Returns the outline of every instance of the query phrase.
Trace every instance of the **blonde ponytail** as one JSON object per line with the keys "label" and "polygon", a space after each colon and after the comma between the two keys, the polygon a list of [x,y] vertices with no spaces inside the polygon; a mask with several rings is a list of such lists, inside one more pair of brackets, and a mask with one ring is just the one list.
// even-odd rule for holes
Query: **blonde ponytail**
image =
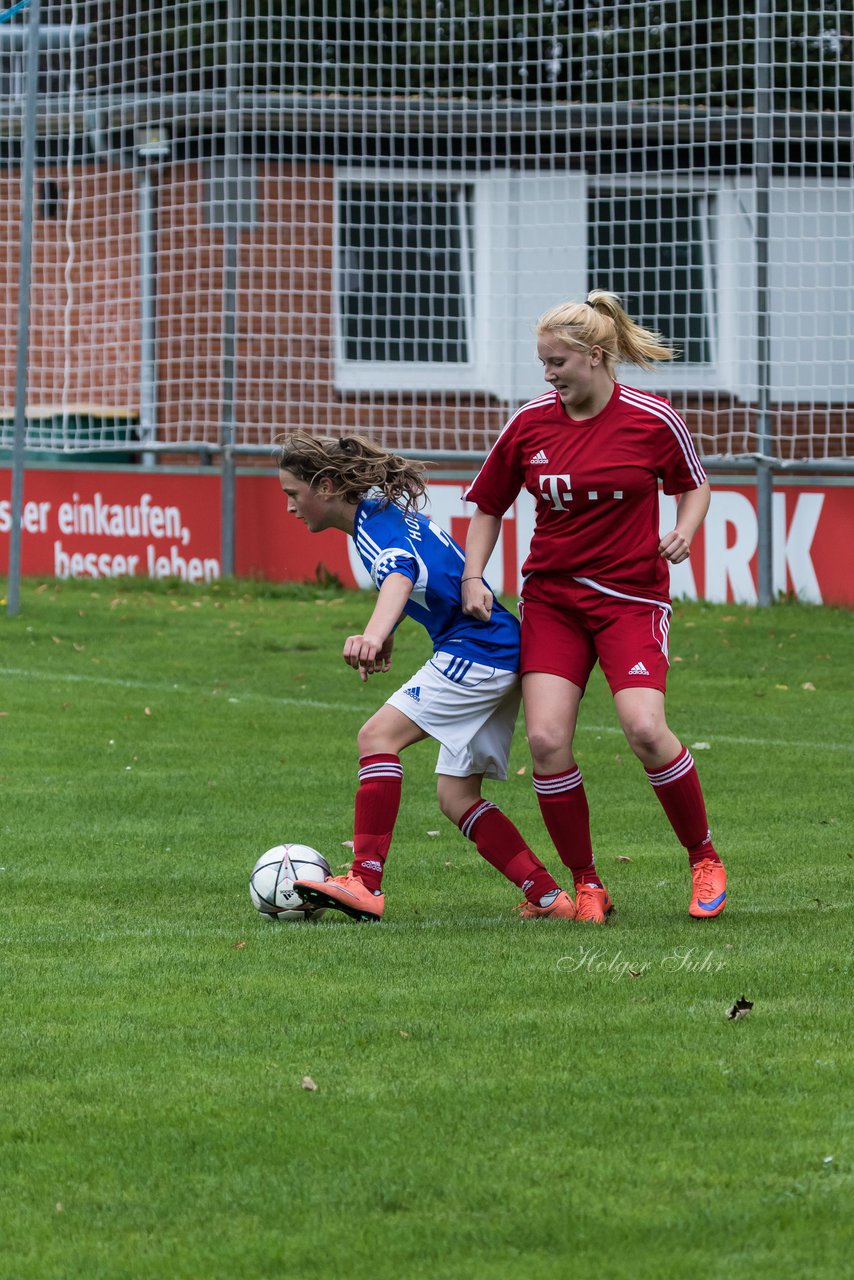
{"label": "blonde ponytail", "polygon": [[541,316],[536,327],[537,337],[550,332],[562,341],[588,349],[595,345],[602,349],[607,370],[613,378],[618,363],[629,363],[644,369],[650,369],[656,361],[673,360],[678,354],[675,348],[668,346],[662,336],[637,324],[625,312],[617,295],[603,290],[592,290],[585,303],[562,303],[552,308]]}

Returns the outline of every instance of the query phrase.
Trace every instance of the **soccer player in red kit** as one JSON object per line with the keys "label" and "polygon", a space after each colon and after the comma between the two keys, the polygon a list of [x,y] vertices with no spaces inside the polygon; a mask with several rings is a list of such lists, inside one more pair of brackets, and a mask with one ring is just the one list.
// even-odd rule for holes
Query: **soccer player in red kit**
{"label": "soccer player in red kit", "polygon": [[[619,384],[614,375],[620,361],[647,368],[676,354],[659,336],[632,321],[614,294],[594,290],[585,303],[564,303],[543,314],[537,325],[538,352],[550,390],[521,407],[508,422],[465,497],[477,506],[468,534],[462,592],[464,610],[477,618],[489,618],[493,600],[481,577],[497,540],[503,515],[524,485],[536,501],[535,531],[523,570],[521,675],[527,732],[533,761],[533,780],[544,821],[562,861],[572,870],[576,891],[576,918],[602,924],[613,904],[595,869],[583,780],[572,751],[580,703],[592,668],[598,660],[611,689],[619,721],[688,857],[692,876],[691,916],[700,919],[718,916],[726,904],[726,875],[709,831],[704,798],[692,756],[666,724],[665,699],[670,615],[669,565],[684,561],[709,505],[709,486],[686,425],[665,399]],[[666,493],[678,495],[676,528],[659,535],[658,481]]]}

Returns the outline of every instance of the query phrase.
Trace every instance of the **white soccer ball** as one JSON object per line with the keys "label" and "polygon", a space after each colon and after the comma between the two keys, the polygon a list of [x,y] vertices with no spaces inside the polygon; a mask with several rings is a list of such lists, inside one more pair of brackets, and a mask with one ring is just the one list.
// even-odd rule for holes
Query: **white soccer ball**
{"label": "white soccer ball", "polygon": [[261,914],[271,919],[299,921],[320,919],[326,908],[312,907],[303,901],[293,887],[295,881],[301,879],[321,882],[331,876],[331,869],[323,856],[315,849],[303,844],[280,844],[266,851],[257,861],[250,876],[249,889],[252,903]]}

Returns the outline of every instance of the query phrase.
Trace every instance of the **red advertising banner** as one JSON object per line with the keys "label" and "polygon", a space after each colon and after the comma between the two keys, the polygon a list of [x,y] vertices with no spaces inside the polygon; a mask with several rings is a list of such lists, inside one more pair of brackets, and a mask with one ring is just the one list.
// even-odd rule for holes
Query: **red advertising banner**
{"label": "red advertising banner", "polygon": [[[47,575],[59,578],[176,577],[192,582],[208,582],[220,577],[219,546],[219,477],[130,471],[44,470],[29,470],[25,476],[21,552],[22,572],[26,575]],[[11,524],[9,471],[0,472],[0,548],[8,565],[8,541]]]}
{"label": "red advertising banner", "polygon": [[[216,472],[62,469],[32,469],[26,473],[22,522],[22,573],[60,578],[171,577],[202,585],[220,578],[220,481]],[[790,481],[778,482],[772,501],[775,591],[816,603],[854,605],[854,483]],[[237,476],[235,552],[236,573],[276,581],[335,578],[350,587],[371,585],[350,540],[334,530],[312,536],[287,510],[275,474],[254,472]],[[755,488],[714,479],[710,512],[694,543],[690,560],[672,570],[673,595],[723,602],[755,602],[758,534]],[[497,591],[515,595],[533,526],[533,501],[524,493],[507,515],[487,575]],[[466,482],[435,480],[430,487],[430,509],[435,519],[463,543],[470,512],[463,500]],[[7,569],[11,513],[9,469],[0,469],[0,565]],[[662,529],[673,527],[675,499],[662,496]]]}

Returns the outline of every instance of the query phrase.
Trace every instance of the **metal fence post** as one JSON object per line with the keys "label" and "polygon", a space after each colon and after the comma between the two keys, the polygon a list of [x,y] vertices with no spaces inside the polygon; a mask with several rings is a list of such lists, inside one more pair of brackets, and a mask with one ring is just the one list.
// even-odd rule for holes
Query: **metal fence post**
{"label": "metal fence post", "polygon": [[759,0],[756,16],[756,96],[754,154],[754,168],[756,184],[755,237],[756,255],[758,457],[756,464],[758,538],[757,573],[757,595],[760,606],[769,606],[773,600],[773,535],[772,504],[773,482],[772,457],[773,442],[770,415],[771,376],[769,256],[769,221],[772,154],[771,13],[770,0]]}
{"label": "metal fence post", "polygon": [[25,117],[22,141],[21,200],[22,204],[17,338],[14,435],[12,452],[11,519],[7,597],[7,612],[10,616],[18,614],[20,607],[21,543],[26,437],[26,413],[28,390],[30,295],[32,272],[32,242],[33,236],[35,152],[40,42],[40,0],[33,0],[28,25]]}
{"label": "metal fence post", "polygon": [[240,214],[240,98],[242,54],[242,0],[229,0],[228,10],[227,39],[228,46],[225,130],[224,199],[225,219],[222,322],[223,326],[221,437],[222,450],[220,464],[221,502],[221,573],[231,577],[235,571],[236,482],[234,449],[235,435],[236,326],[238,246],[238,225]]}

